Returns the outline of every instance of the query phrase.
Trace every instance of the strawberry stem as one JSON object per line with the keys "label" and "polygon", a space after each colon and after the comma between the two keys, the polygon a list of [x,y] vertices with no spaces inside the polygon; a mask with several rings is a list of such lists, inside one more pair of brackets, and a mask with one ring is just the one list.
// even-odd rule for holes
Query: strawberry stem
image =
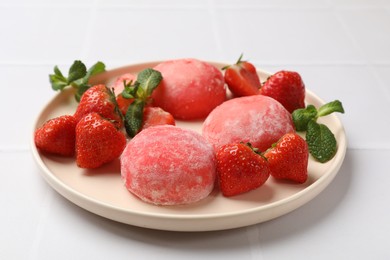
{"label": "strawberry stem", "polygon": [[242,61],[243,54],[242,52],[239,58],[236,63],[237,65],[241,63]]}
{"label": "strawberry stem", "polygon": [[255,147],[254,148],[250,142],[245,143],[243,142],[239,142],[246,145],[251,149],[251,150],[257,154],[260,154],[259,149]]}
{"label": "strawberry stem", "polygon": [[110,100],[114,105],[115,106],[114,108],[116,115],[117,113],[123,122],[125,118],[124,117],[120,109],[119,110],[119,106],[117,102],[114,90],[114,88],[109,89],[111,88],[106,87],[108,93],[110,98]]}

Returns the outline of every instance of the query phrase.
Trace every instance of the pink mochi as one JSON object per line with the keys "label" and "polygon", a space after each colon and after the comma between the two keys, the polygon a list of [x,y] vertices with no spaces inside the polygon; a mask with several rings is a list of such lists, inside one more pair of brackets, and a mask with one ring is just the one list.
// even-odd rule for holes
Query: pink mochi
{"label": "pink mochi", "polygon": [[160,107],[164,110],[170,113],[177,119],[188,120],[203,119],[217,106],[226,100],[226,90],[224,82],[224,78],[220,70],[209,63],[194,59],[179,59],[177,60],[172,60],[160,63],[154,69],[161,72],[163,77],[162,81],[154,91],[152,96],[154,101],[154,105]]}
{"label": "pink mochi", "polygon": [[216,176],[215,156],[213,148],[201,135],[193,131],[168,125],[147,128],[135,136],[127,145],[121,157],[121,174],[127,189],[142,200],[149,203],[159,205],[176,205],[194,203],[207,197],[213,189]]}
{"label": "pink mochi", "polygon": [[202,134],[208,142],[212,144],[215,149],[224,144],[240,142],[249,142],[261,151],[264,151],[269,148],[285,134],[289,132],[295,131],[291,115],[279,102],[269,97],[261,95],[256,95],[237,98],[235,98],[225,102],[212,111],[203,123]]}

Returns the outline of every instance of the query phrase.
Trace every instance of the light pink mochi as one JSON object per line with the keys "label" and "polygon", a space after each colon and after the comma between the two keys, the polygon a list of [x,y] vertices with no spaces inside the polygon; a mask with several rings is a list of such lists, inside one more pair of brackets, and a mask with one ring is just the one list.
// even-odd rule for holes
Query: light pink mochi
{"label": "light pink mochi", "polygon": [[223,75],[221,71],[209,63],[195,59],[184,59],[172,60],[160,63],[154,69],[161,72],[163,78],[160,84],[154,91],[152,96],[154,101],[154,105],[160,107],[171,114],[177,119],[187,120],[202,119],[206,118],[209,113],[217,106],[226,100],[226,90]]}
{"label": "light pink mochi", "polygon": [[121,174],[127,189],[142,200],[146,202],[158,205],[176,205],[193,203],[203,199],[208,196],[213,189],[216,176],[215,156],[213,148],[201,135],[193,131],[169,125],[162,125],[148,128],[142,131],[133,138],[127,145],[121,157]]}
{"label": "light pink mochi", "polygon": [[249,142],[261,151],[264,151],[269,148],[285,134],[289,132],[295,131],[294,128],[291,115],[279,102],[269,97],[261,95],[256,95],[237,98],[227,101],[212,111],[203,123],[202,134],[205,139],[213,145],[215,149],[224,144],[242,142]]}

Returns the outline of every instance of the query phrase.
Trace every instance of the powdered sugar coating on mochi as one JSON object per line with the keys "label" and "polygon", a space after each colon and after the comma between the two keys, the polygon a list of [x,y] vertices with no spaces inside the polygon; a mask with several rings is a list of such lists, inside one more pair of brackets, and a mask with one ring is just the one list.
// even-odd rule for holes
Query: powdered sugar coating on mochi
{"label": "powdered sugar coating on mochi", "polygon": [[154,69],[161,72],[163,78],[160,84],[154,91],[152,96],[154,101],[154,105],[158,106],[172,114],[177,119],[189,120],[196,119],[203,119],[217,106],[226,100],[226,90],[223,75],[221,71],[209,63],[195,59],[187,58],[189,59],[181,59],[166,61],[157,65]]}
{"label": "powdered sugar coating on mochi", "polygon": [[134,137],[127,145],[121,157],[121,174],[127,189],[132,193],[144,201],[158,205],[175,205],[192,203],[203,199],[209,195],[213,188],[216,176],[215,163],[215,158],[213,147],[208,143],[204,139],[201,135],[193,131],[173,126],[165,125],[147,128]]}
{"label": "powdered sugar coating on mochi", "polygon": [[272,98],[261,95],[256,95],[232,99],[222,104],[212,111],[203,123],[202,134],[208,142],[212,143],[215,149],[224,144],[239,142],[249,142],[261,151],[265,151],[282,136],[286,133],[294,131],[291,115],[281,104]]}

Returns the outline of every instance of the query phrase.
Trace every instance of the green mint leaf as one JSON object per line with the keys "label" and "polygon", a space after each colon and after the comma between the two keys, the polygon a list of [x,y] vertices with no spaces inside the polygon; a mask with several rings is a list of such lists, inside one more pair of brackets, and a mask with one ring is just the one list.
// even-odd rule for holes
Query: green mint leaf
{"label": "green mint leaf", "polygon": [[341,102],[339,100],[335,100],[335,101],[330,102],[326,104],[325,104],[318,109],[318,117],[320,117],[328,115],[334,112],[337,112],[344,113],[344,109]]}
{"label": "green mint leaf", "polygon": [[308,105],[306,108],[298,109],[294,111],[293,110],[292,116],[293,122],[297,131],[306,131],[308,122],[317,117],[317,109],[312,105]]}
{"label": "green mint leaf", "polygon": [[146,92],[147,93],[145,93],[147,97],[151,95],[154,89],[158,86],[162,79],[162,74],[158,71],[149,68],[140,72],[137,77],[137,80],[142,87]]}
{"label": "green mint leaf", "polygon": [[127,92],[123,91],[121,94],[123,98],[128,99],[134,98],[135,97]]}
{"label": "green mint leaf", "polygon": [[67,80],[62,74],[57,65],[54,68],[54,74],[49,74],[49,80],[51,84],[52,89],[55,90],[61,90],[67,86]]}
{"label": "green mint leaf", "polygon": [[81,97],[84,93],[86,91],[91,87],[88,85],[81,85],[79,86],[78,86],[75,94],[75,98],[77,102],[79,102],[81,98]]}
{"label": "green mint leaf", "polygon": [[55,90],[61,90],[65,88],[68,85],[66,79],[64,79],[61,77],[55,74],[50,74],[49,76],[49,80],[51,84],[52,89]]}
{"label": "green mint leaf", "polygon": [[135,96],[136,98],[146,101],[147,99],[150,95],[148,95],[146,90],[139,85],[140,86],[136,89]]}
{"label": "green mint leaf", "polygon": [[69,70],[67,82],[70,84],[73,82],[82,78],[86,75],[87,71],[86,66],[81,61],[77,60],[72,64],[72,65]]}
{"label": "green mint leaf", "polygon": [[75,81],[76,85],[87,85],[90,78],[91,77],[95,75],[100,73],[105,72],[105,64],[99,61],[100,62],[95,63],[92,67],[89,68],[84,77]]}
{"label": "green mint leaf", "polygon": [[66,80],[66,79],[61,72],[58,67],[59,66],[55,66],[54,68],[54,72],[57,77],[63,79],[65,82]]}
{"label": "green mint leaf", "polygon": [[105,72],[105,64],[102,62],[98,61],[98,62],[93,65],[93,66],[88,69],[86,76],[90,77],[100,73]]}
{"label": "green mint leaf", "polygon": [[135,98],[133,95],[128,92],[127,93],[124,89],[121,94],[123,98],[128,99]]}
{"label": "green mint leaf", "polygon": [[326,162],[333,158],[336,153],[337,149],[337,142],[335,136],[327,126],[322,124],[319,124],[313,120],[308,123],[306,135],[306,142],[307,142],[310,154],[317,160],[322,163]]}
{"label": "green mint leaf", "polygon": [[138,133],[142,126],[143,118],[143,112],[145,104],[145,101],[137,99],[133,102],[132,102],[127,111],[125,117],[125,127],[127,134],[131,137],[133,137]]}

